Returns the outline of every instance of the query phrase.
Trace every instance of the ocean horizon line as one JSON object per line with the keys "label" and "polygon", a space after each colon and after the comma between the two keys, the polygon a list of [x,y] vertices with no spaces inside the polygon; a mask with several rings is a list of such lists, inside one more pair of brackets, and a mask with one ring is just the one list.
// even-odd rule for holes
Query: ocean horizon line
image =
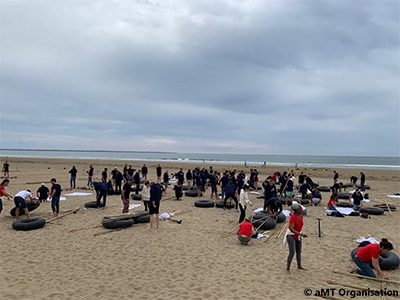
{"label": "ocean horizon line", "polygon": [[171,154],[190,154],[221,155],[245,155],[268,156],[289,156],[308,157],[312,156],[317,157],[345,157],[349,158],[352,157],[357,158],[355,157],[386,158],[400,158],[396,156],[390,156],[368,155],[333,155],[315,154],[311,155],[301,154],[280,154],[246,153],[240,153],[212,152],[208,153],[198,152],[187,152],[165,151],[158,151],[136,150],[101,150],[97,149],[93,150],[67,149],[41,149],[29,148],[25,149],[21,148],[0,148],[0,151],[29,151],[31,152],[35,151],[52,152],[50,151],[59,152],[74,152],[97,153],[139,153]]}

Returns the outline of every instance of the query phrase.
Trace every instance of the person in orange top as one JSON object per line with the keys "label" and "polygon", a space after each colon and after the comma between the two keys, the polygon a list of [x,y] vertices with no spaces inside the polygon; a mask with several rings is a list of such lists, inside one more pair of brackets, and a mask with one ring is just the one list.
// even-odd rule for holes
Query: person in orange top
{"label": "person in orange top", "polygon": [[248,217],[245,217],[244,222],[243,222],[239,225],[239,229],[237,233],[239,241],[244,245],[247,245],[250,240],[251,240],[251,236],[257,233],[253,225],[250,221]]}
{"label": "person in orange top", "polygon": [[350,274],[355,272],[360,275],[371,277],[375,278],[376,276],[372,269],[372,266],[377,272],[378,276],[382,276],[385,279],[389,279],[385,272],[380,269],[379,261],[379,257],[382,252],[388,252],[392,250],[393,246],[386,238],[382,238],[381,242],[378,244],[370,244],[366,246],[359,248],[356,253],[354,260],[356,264],[359,268],[355,267],[351,269]]}
{"label": "person in orange top", "polygon": [[338,194],[335,192],[333,192],[327,204],[327,208],[330,210],[336,210],[336,203]]}
{"label": "person in orange top", "polygon": [[304,219],[303,221],[304,216],[303,214],[301,205],[297,203],[292,203],[291,209],[295,212],[290,216],[288,230],[291,232],[287,234],[287,241],[289,248],[289,254],[287,260],[287,267],[286,272],[290,275],[290,267],[295,251],[296,253],[296,257],[298,269],[304,269],[301,264],[301,258],[302,238],[306,238],[308,236],[302,232],[302,228],[304,224]]}
{"label": "person in orange top", "polygon": [[12,198],[12,196],[8,194],[5,190],[5,187],[9,185],[10,180],[7,178],[0,183],[0,214],[2,213],[3,207],[2,200],[4,196],[8,198],[10,201]]}

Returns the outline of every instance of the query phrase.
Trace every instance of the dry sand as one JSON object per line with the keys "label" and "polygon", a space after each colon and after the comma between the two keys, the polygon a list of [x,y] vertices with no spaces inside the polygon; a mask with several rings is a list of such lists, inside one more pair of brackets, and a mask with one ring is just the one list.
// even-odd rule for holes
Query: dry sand
{"label": "dry sand", "polygon": [[[305,219],[304,232],[310,236],[303,241],[303,265],[307,271],[297,271],[293,260],[291,276],[284,273],[288,251],[282,244],[282,238],[268,243],[255,239],[247,246],[240,245],[235,234],[221,237],[236,226],[239,215],[232,210],[194,208],[194,198],[183,197],[183,201],[166,200],[162,202],[160,212],[186,211],[177,217],[183,220],[182,224],[166,221],[161,222],[158,230],[150,230],[147,223],[118,231],[109,231],[101,226],[102,216],[121,214],[121,201],[119,196],[108,196],[106,210],[82,209],[77,213],[66,216],[38,230],[25,232],[12,229],[13,218],[8,215],[14,203],[5,199],[0,225],[2,253],[0,263],[0,299],[53,299],[88,299],[273,299],[319,299],[304,296],[304,289],[342,288],[327,284],[327,280],[334,279],[342,283],[381,289],[381,283],[331,273],[333,269],[348,271],[353,265],[349,252],[358,245],[353,241],[360,236],[386,237],[393,243],[396,253],[400,255],[399,226],[399,211],[373,217],[368,220],[357,217],[334,218],[326,216],[324,208],[331,193],[323,193],[323,205],[318,207],[308,206],[308,215]],[[78,186],[84,186],[87,181],[86,172],[90,163],[94,164],[97,180],[105,166],[110,170],[116,165],[121,170],[124,163],[120,161],[19,158],[10,158],[12,182],[6,190],[13,195],[22,189],[30,189],[35,192],[42,181],[48,183],[55,176],[64,189],[69,187],[69,170],[73,164],[78,170]],[[387,201],[394,204],[400,203],[400,199],[390,199],[385,195],[399,191],[400,171],[339,169],[340,179],[347,183],[349,177],[363,171],[371,188],[368,192],[373,203]],[[322,185],[331,185],[333,176],[333,169],[302,169],[295,172],[297,176],[302,170]],[[69,197],[60,203],[62,212],[83,206],[85,202],[94,200],[94,196],[81,197]],[[30,216],[50,219],[52,215],[50,203],[44,203]],[[182,166],[184,171],[195,166],[183,163],[162,163],[163,170],[175,172]],[[261,180],[274,171],[285,171],[284,167],[258,168]],[[241,170],[243,166],[213,165],[214,169],[220,171],[233,168]],[[391,279],[400,281],[400,270],[387,271]],[[155,163],[148,163],[150,179],[155,179]],[[262,207],[262,200],[250,195],[254,208]],[[321,224],[323,236],[318,238],[317,218],[322,218]],[[400,290],[400,285],[388,284],[388,289]],[[142,166],[142,162],[130,162],[137,168]],[[172,196],[173,192],[169,190],[164,198]],[[209,189],[202,199],[209,199]],[[351,299],[336,294],[337,299]],[[368,297],[368,299],[381,299],[381,297]],[[249,174],[250,166],[244,170]]]}

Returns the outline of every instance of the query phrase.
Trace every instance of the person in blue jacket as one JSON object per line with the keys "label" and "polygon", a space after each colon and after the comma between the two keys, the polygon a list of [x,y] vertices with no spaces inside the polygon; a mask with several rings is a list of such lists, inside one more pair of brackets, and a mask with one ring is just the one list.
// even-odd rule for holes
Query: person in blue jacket
{"label": "person in blue jacket", "polygon": [[137,170],[133,178],[134,182],[136,186],[135,194],[138,194],[139,193],[140,185],[140,170]]}
{"label": "person in blue jacket", "polygon": [[[106,184],[102,182],[94,182],[93,185],[96,192],[96,209],[102,206],[103,208],[103,210],[106,206],[106,199],[108,192],[108,188]],[[101,200],[103,197],[103,201],[101,204]]]}
{"label": "person in blue jacket", "polygon": [[235,211],[238,212],[238,201],[236,195],[236,186],[231,182],[233,181],[229,181],[226,187],[226,191],[225,189],[226,194],[224,200],[224,204],[223,208],[224,210],[226,209],[226,205],[227,199],[232,198],[235,202]]}

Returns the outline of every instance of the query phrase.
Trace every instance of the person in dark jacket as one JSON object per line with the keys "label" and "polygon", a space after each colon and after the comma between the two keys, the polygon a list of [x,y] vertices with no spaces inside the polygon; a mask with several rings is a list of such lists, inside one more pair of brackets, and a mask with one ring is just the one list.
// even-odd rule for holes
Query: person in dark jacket
{"label": "person in dark jacket", "polygon": [[[103,208],[103,210],[106,206],[106,199],[108,192],[108,188],[106,184],[102,182],[94,182],[93,185],[96,192],[96,209],[102,206]],[[103,201],[101,205],[101,200],[103,197]]]}
{"label": "person in dark jacket", "polygon": [[69,172],[71,174],[70,177],[70,188],[73,189],[71,188],[75,189],[76,187],[76,180],[77,172],[78,172],[76,168],[75,167],[74,165]]}
{"label": "person in dark jacket", "polygon": [[273,180],[272,179],[268,179],[266,184],[263,184],[264,190],[264,203],[263,210],[266,210],[268,201],[273,197],[277,196],[276,195],[276,188]]}
{"label": "person in dark jacket", "polygon": [[117,195],[121,194],[121,189],[123,178],[123,174],[121,172],[117,171],[115,179],[115,194]]}
{"label": "person in dark jacket", "polygon": [[236,190],[236,186],[231,182],[233,181],[229,181],[226,187],[226,195],[224,199],[224,204],[223,208],[224,210],[226,209],[226,205],[227,199],[232,198],[235,202],[235,211],[238,212],[238,202],[237,198],[235,194]]}
{"label": "person in dark jacket", "polygon": [[139,193],[140,185],[140,170],[137,170],[133,178],[134,182],[136,186],[135,194],[138,194]]}
{"label": "person in dark jacket", "polygon": [[40,202],[46,202],[49,195],[49,190],[45,185],[43,182],[39,188],[38,187],[37,194],[37,198],[38,198]]}
{"label": "person in dark jacket", "polygon": [[168,170],[166,170],[163,176],[163,181],[164,189],[165,193],[169,184],[169,179],[170,179],[169,177]]}
{"label": "person in dark jacket", "polygon": [[158,229],[159,227],[159,210],[161,198],[161,190],[158,184],[154,183],[151,184],[150,191],[149,211],[150,217],[150,228],[153,228],[154,220],[154,216],[156,220],[156,227],[154,228]]}
{"label": "person in dark jacket", "polygon": [[102,173],[102,179],[101,179],[103,183],[106,183],[107,181],[108,172],[108,168],[104,168],[103,172]]}
{"label": "person in dark jacket", "polygon": [[62,190],[60,185],[55,182],[57,182],[56,178],[52,178],[51,181],[52,186],[50,191],[51,203],[51,207],[53,212],[53,216],[56,217],[58,216],[59,212],[59,204],[61,193]]}
{"label": "person in dark jacket", "polygon": [[360,172],[360,177],[361,175],[360,180],[360,185],[361,191],[365,191],[365,183],[366,177],[364,173],[362,172]]}
{"label": "person in dark jacket", "polygon": [[181,199],[183,195],[182,188],[182,184],[178,181],[176,185],[175,185],[173,189],[175,192],[175,194],[176,200],[181,201]]}
{"label": "person in dark jacket", "polygon": [[141,170],[142,171],[142,175],[145,180],[147,180],[148,169],[146,165],[147,164],[144,164]]}

